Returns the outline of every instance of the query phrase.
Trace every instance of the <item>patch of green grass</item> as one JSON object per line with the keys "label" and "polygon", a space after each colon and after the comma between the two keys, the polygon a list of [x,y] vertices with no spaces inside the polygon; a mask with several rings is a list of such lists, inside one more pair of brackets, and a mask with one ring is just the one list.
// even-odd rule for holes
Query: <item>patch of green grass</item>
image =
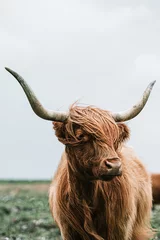
{"label": "patch of green grass", "polygon": [[49,210],[48,197],[47,192],[38,192],[26,190],[21,189],[21,190],[1,191],[0,196],[0,240],[42,240],[49,240],[53,239],[57,240],[61,239],[60,237],[60,233],[58,229],[54,223]]}
{"label": "patch of green grass", "polygon": [[152,213],[152,219],[151,224],[152,222],[152,227],[157,230],[157,238],[154,239],[159,239],[160,240],[160,206],[156,206],[154,211]]}

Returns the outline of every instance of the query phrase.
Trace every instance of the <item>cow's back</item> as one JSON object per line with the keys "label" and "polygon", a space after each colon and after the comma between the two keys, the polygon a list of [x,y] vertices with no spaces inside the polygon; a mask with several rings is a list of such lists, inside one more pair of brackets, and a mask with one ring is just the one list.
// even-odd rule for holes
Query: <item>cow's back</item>
{"label": "cow's back", "polygon": [[157,173],[153,174],[153,173],[151,174],[152,186],[153,199],[153,203],[156,204],[160,204],[160,174],[155,174]]}

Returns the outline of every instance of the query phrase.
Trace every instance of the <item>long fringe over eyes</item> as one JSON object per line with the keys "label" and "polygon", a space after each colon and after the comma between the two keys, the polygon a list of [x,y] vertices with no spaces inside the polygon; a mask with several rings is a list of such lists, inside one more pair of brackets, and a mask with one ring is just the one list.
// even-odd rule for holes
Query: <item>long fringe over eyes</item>
{"label": "long fringe over eyes", "polygon": [[68,134],[69,135],[73,137],[77,142],[80,140],[76,139],[75,132],[73,128],[74,124],[77,124],[77,126],[81,126],[86,134],[91,135],[97,140],[99,144],[103,144],[104,143],[111,147],[113,146],[113,144],[117,139],[119,135],[119,129],[113,118],[111,116],[107,111],[97,108],[89,106],[84,108],[85,107],[81,107],[72,105],[70,109],[70,112],[68,122],[66,126],[66,130]]}

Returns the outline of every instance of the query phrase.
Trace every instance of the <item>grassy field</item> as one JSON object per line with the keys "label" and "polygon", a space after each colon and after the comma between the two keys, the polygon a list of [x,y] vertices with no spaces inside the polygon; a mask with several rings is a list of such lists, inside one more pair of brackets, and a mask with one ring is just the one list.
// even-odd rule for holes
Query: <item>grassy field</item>
{"label": "grassy field", "polygon": [[[61,239],[59,230],[55,225],[53,221],[49,210],[48,199],[48,192],[49,182],[14,182],[9,182],[0,182],[0,240],[59,240]],[[157,236],[158,237],[154,239],[160,239],[160,207],[157,206],[155,210],[152,214],[152,226],[158,229]]]}
{"label": "grassy field", "polygon": [[24,182],[20,182],[16,183],[12,182],[9,183],[5,182],[1,182],[0,185],[0,240],[52,240],[50,239],[61,240],[59,231],[55,225],[52,218],[49,210],[48,199],[48,191],[49,183],[37,182],[29,182],[31,183]]}

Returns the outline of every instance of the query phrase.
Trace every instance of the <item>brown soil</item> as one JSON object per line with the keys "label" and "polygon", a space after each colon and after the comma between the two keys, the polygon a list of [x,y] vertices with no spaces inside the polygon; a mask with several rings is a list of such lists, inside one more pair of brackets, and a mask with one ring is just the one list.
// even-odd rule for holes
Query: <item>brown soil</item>
{"label": "brown soil", "polygon": [[46,183],[39,183],[29,184],[25,183],[21,184],[13,184],[7,183],[9,184],[0,184],[0,191],[9,191],[7,190],[12,191],[27,190],[39,192],[45,193],[43,192],[48,192],[50,184]]}

